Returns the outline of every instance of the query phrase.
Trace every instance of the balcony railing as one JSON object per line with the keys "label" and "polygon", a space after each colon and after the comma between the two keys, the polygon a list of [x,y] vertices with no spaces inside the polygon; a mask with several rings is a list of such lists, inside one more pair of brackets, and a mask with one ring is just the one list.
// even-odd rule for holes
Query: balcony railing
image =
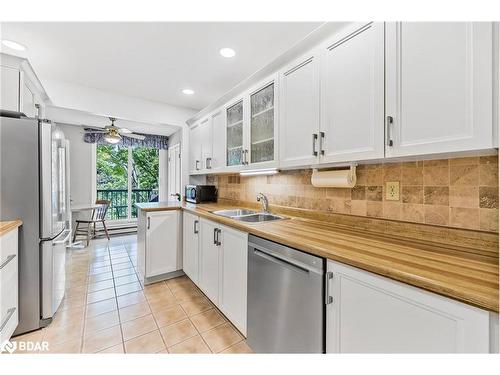
{"label": "balcony railing", "polygon": [[[97,189],[97,200],[107,200],[112,201],[106,215],[106,220],[114,220],[127,219],[128,207],[128,189]],[[137,208],[135,207],[135,203],[158,201],[158,189],[132,189],[131,204],[131,218],[137,218]]]}

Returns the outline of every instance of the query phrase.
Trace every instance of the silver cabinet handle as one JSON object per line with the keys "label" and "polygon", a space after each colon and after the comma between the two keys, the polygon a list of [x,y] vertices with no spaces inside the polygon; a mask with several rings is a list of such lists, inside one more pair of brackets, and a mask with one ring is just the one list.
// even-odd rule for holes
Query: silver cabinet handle
{"label": "silver cabinet handle", "polygon": [[210,157],[206,158],[206,167],[207,169],[211,169],[212,167],[212,159],[213,158]]}
{"label": "silver cabinet handle", "polygon": [[213,244],[216,245],[217,245],[217,235],[218,231],[217,233],[218,229],[216,228],[214,228]]}
{"label": "silver cabinet handle", "polygon": [[325,154],[324,147],[323,149],[324,145],[325,132],[320,132],[319,147],[320,156]]}
{"label": "silver cabinet handle", "polygon": [[312,135],[312,152],[313,156],[318,156],[318,151],[316,149],[316,143],[318,138],[318,134],[314,133]]}
{"label": "silver cabinet handle", "polygon": [[11,317],[14,313],[17,310],[15,309],[17,308],[13,307],[7,310],[7,314],[3,322],[1,323],[0,328],[0,332],[1,334],[3,330],[7,324]]}
{"label": "silver cabinet handle", "polygon": [[325,275],[325,305],[327,305],[333,303],[333,298],[330,294],[330,280],[333,279],[333,272],[326,272]]}
{"label": "silver cabinet handle", "polygon": [[193,224],[194,224],[193,227],[194,227],[193,229],[195,234],[198,234],[199,230],[198,232],[198,225],[199,221],[197,220],[195,220]]}
{"label": "silver cabinet handle", "polygon": [[243,153],[244,156],[243,161],[244,159],[243,163],[244,165],[248,165],[249,164],[248,157],[248,153],[249,153],[248,149],[245,149]]}
{"label": "silver cabinet handle", "polygon": [[216,245],[219,246],[221,245],[220,239],[219,235],[221,234],[221,229],[217,229],[217,233],[216,240],[217,238],[216,242],[217,241]]}
{"label": "silver cabinet handle", "polygon": [[9,255],[6,259],[0,266],[0,270],[2,269],[11,261],[16,257],[16,254],[11,254],[13,255]]}
{"label": "silver cabinet handle", "polygon": [[150,217],[148,217],[147,220],[147,229],[150,229]]}
{"label": "silver cabinet handle", "polygon": [[199,170],[199,165],[198,167],[199,163],[199,160],[196,160],[195,165],[195,169],[198,170]]}
{"label": "silver cabinet handle", "polygon": [[392,131],[393,125],[393,117],[391,116],[387,116],[386,119],[386,128],[387,146],[388,146],[392,147],[393,145]]}

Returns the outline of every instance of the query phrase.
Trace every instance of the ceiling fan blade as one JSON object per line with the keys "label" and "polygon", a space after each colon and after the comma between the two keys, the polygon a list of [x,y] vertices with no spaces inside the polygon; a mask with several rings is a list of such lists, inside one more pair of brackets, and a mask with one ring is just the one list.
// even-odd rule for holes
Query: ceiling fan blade
{"label": "ceiling fan blade", "polygon": [[144,140],[145,138],[145,136],[132,133],[128,134],[122,134],[123,136],[136,139],[140,140]]}
{"label": "ceiling fan blade", "polygon": [[105,131],[105,128],[99,127],[85,126],[84,124],[83,128],[86,130],[97,131]]}
{"label": "ceiling fan blade", "polygon": [[109,131],[102,129],[89,129],[91,130],[87,130],[84,132],[89,133],[106,133]]}
{"label": "ceiling fan blade", "polygon": [[125,134],[125,135],[133,133],[132,132],[132,131],[126,128],[119,128],[118,131],[120,134]]}

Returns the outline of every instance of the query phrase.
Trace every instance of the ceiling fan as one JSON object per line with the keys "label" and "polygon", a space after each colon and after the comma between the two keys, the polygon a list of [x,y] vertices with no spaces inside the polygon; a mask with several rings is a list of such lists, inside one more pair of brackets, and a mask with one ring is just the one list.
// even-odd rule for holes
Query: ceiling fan
{"label": "ceiling fan", "polygon": [[109,117],[111,124],[103,128],[93,127],[85,127],[85,133],[104,133],[104,140],[111,144],[115,144],[119,142],[123,137],[127,137],[136,139],[140,140],[144,140],[145,136],[138,134],[134,133],[126,128],[122,128],[115,126],[114,122],[117,120],[113,117]]}

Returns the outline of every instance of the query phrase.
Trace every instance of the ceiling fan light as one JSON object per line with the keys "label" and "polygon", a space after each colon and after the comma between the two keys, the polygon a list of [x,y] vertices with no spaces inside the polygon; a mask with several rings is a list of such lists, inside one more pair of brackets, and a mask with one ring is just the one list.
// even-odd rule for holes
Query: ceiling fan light
{"label": "ceiling fan light", "polygon": [[108,143],[112,144],[116,144],[116,143],[120,142],[121,138],[122,137],[116,134],[109,134],[109,133],[104,135],[104,140]]}

